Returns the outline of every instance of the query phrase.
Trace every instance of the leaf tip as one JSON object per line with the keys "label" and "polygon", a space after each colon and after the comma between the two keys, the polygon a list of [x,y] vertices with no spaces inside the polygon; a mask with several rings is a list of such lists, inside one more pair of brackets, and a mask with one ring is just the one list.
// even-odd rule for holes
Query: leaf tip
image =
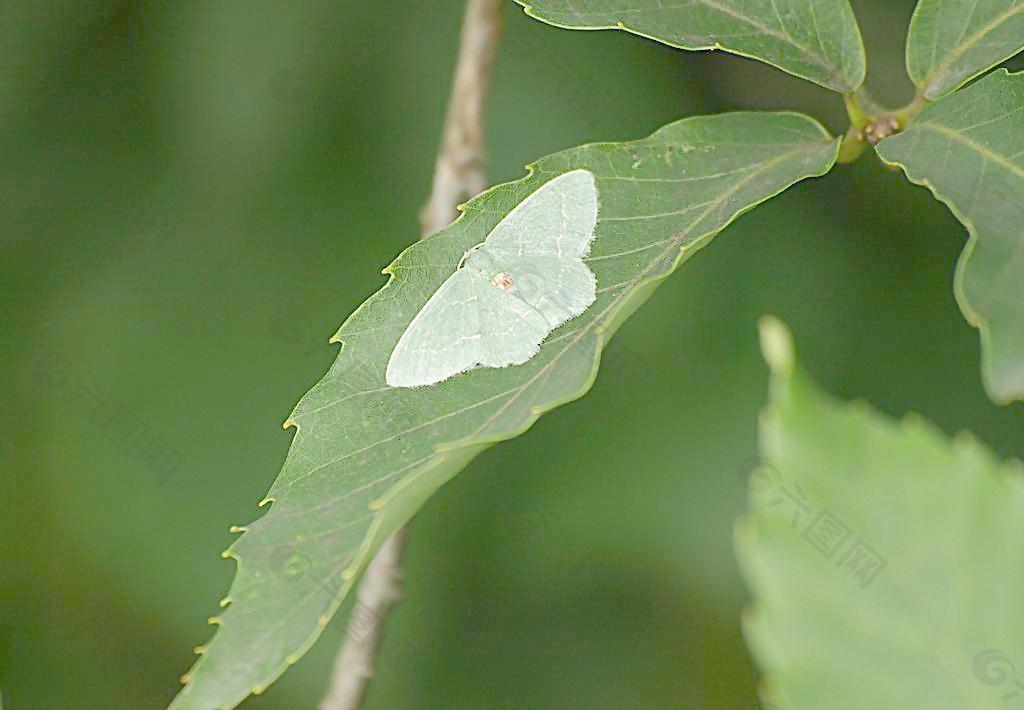
{"label": "leaf tip", "polygon": [[257,684],[252,687],[251,692],[254,695],[259,695],[263,693],[266,689],[266,687],[262,685]]}
{"label": "leaf tip", "polygon": [[918,414],[914,412],[907,412],[900,421],[900,424],[904,431],[911,432],[924,428],[925,424],[925,420]]}
{"label": "leaf tip", "polygon": [[755,523],[753,517],[746,513],[735,521],[733,528],[734,539],[738,541],[746,541],[755,538]]}
{"label": "leaf tip", "polygon": [[261,508],[275,500],[272,496],[268,496],[263,499],[257,503],[257,507]]}
{"label": "leaf tip", "polygon": [[219,608],[225,608],[230,605],[232,600],[229,596],[224,596],[219,602]]}
{"label": "leaf tip", "polygon": [[186,685],[190,683],[193,677],[189,674],[184,674],[179,677],[179,680],[182,685]]}
{"label": "leaf tip", "polygon": [[[193,653],[196,655],[202,655],[207,651],[207,647],[203,645],[198,645],[193,648]],[[187,676],[182,676],[185,677]]]}
{"label": "leaf tip", "polygon": [[791,333],[784,323],[776,317],[769,315],[764,315],[759,322],[760,345],[765,359],[769,367],[775,375],[786,377],[791,373],[794,365],[794,347]]}
{"label": "leaf tip", "polygon": [[953,449],[960,454],[971,452],[980,442],[970,431],[962,430],[956,433],[952,439]]}
{"label": "leaf tip", "polygon": [[747,627],[757,625],[763,614],[761,608],[754,602],[743,607],[741,614],[741,622],[744,627]]}
{"label": "leaf tip", "polygon": [[299,427],[296,421],[295,421],[290,417],[282,423],[282,428],[286,430],[290,427],[294,427],[297,431]]}
{"label": "leaf tip", "polygon": [[210,625],[218,625],[218,626],[222,624],[222,619],[216,616],[212,616],[207,619],[207,623]]}
{"label": "leaf tip", "polygon": [[229,526],[229,533],[237,534],[247,532],[247,528],[244,526],[234,525]]}
{"label": "leaf tip", "polygon": [[873,408],[869,401],[862,398],[857,398],[850,401],[849,406],[851,411],[862,416],[866,416],[868,417],[873,416],[875,410]]}

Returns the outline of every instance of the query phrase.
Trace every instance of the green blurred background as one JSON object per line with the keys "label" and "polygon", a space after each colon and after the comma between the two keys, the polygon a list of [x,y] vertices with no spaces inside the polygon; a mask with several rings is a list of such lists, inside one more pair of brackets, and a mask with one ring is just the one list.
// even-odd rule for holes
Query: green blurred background
{"label": "green blurred background", "polygon": [[[161,708],[171,699],[234,572],[218,555],[232,539],[227,526],[252,520],[290,442],[280,423],[335,355],[326,341],[346,315],[384,282],[378,271],[417,236],[417,211],[427,194],[457,46],[461,2],[365,3],[332,0],[158,3],[86,0],[5,0],[0,12],[0,154],[4,390],[0,682],[6,709]],[[891,414],[917,410],[950,432],[969,427],[1004,455],[1024,455],[1024,407],[994,407],[981,390],[977,333],[962,320],[951,291],[954,264],[966,235],[944,208],[870,157],[825,179],[805,183],[744,217],[668,282],[616,335],[592,393],[542,419],[528,434],[487,451],[428,503],[412,524],[405,599],[395,616],[368,708],[485,709],[754,708],[756,676],[738,624],[746,595],[731,552],[732,525],[745,506],[744,472],[755,458],[756,418],[767,388],[754,328],[760,314],[773,311],[793,327],[806,364],[829,389],[844,397],[864,397]],[[509,0],[487,128],[492,182],[518,178],[529,160],[586,141],[638,138],[681,116],[747,108],[798,108],[819,117],[835,132],[845,128],[840,97],[755,63],[729,56],[681,53],[619,32],[563,32],[528,19]],[[902,67],[902,44],[912,0],[854,0],[869,50],[873,90],[891,104],[903,103],[912,93]],[[322,693],[343,628],[335,623],[308,656],[247,708],[312,708]]]}

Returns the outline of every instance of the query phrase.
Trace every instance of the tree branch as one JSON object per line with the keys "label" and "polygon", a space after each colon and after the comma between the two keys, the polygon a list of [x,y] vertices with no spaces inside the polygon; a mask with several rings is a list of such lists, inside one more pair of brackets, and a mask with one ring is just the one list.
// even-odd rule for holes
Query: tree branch
{"label": "tree branch", "polygon": [[456,205],[485,189],[484,111],[486,97],[489,89],[493,62],[500,35],[500,0],[468,0],[466,9],[458,59],[441,144],[436,162],[431,195],[420,216],[423,237],[439,231],[457,216]]}
{"label": "tree branch", "polygon": [[[500,36],[501,0],[468,0],[465,13],[453,86],[434,174],[431,194],[420,215],[422,236],[427,236],[443,228],[457,216],[456,206],[486,188],[483,120],[493,61]],[[402,557],[407,528],[403,526],[387,539],[368,566],[358,588],[356,601],[344,642],[336,658],[329,689],[320,706],[320,710],[357,710],[361,707],[374,672],[376,660],[390,612],[401,597]]]}

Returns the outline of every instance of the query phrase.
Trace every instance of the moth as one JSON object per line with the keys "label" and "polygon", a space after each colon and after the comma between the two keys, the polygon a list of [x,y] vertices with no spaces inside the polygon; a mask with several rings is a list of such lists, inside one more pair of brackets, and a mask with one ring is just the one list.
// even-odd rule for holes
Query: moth
{"label": "moth", "polygon": [[476,367],[498,368],[525,363],[538,352],[541,344],[553,329],[584,312],[596,299],[596,277],[584,261],[593,240],[598,214],[598,194],[593,173],[580,168],[554,177],[515,206],[480,243],[464,254],[454,273],[445,280],[408,325],[391,354],[385,376],[388,386],[416,387],[434,384]]}

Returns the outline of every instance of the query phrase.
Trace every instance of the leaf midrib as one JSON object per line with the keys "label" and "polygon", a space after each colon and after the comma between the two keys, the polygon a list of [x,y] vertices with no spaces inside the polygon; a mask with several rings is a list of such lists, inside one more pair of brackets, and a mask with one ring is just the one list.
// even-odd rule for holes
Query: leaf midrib
{"label": "leaf midrib", "polygon": [[1005,156],[970,138],[960,131],[938,123],[921,123],[916,126],[924,130],[930,130],[955,140],[974,150],[987,159],[996,163],[1019,177],[1024,178],[1024,167],[1018,165]]}
{"label": "leaf midrib", "polygon": [[[443,419],[458,415],[501,397],[512,395],[508,401],[476,430],[461,440],[470,439],[477,436],[531,385],[568,351],[581,338],[602,321],[606,314],[641,280],[700,225],[706,217],[744,186],[779,163],[815,146],[815,143],[808,143],[771,159],[750,169],[751,173],[740,180],[714,200],[708,203],[706,209],[684,230],[666,241],[668,246],[650,261],[648,265],[631,279],[615,286],[624,287],[622,293],[610,300],[609,304],[580,329],[568,332],[547,343],[548,347],[557,340],[572,338],[567,345],[529,380],[522,384],[491,396],[483,400],[393,434],[386,439],[366,445],[354,453],[362,453],[394,439],[431,425]],[[283,487],[288,488],[298,480],[305,478],[314,471],[308,471],[285,483]],[[341,400],[372,393],[380,389],[349,394]],[[350,456],[353,451],[343,457],[320,465],[316,470]],[[297,425],[291,418],[286,424]],[[303,412],[297,419],[308,413]],[[646,245],[645,249],[654,245]]]}
{"label": "leaf midrib", "polygon": [[[478,436],[528,390],[531,385],[544,375],[576,344],[593,329],[604,322],[609,312],[628,296],[635,287],[676,248],[716,209],[744,186],[775,166],[811,148],[815,144],[808,144],[782,154],[758,166],[708,205],[704,211],[686,228],[669,240],[666,248],[650,261],[648,265],[631,279],[623,284],[622,292],[610,300],[608,304],[584,326],[574,332],[564,334],[562,338],[570,338],[569,342],[528,380],[520,385],[488,398],[485,402],[508,395],[512,395],[503,405],[462,441],[466,441]],[[363,451],[386,442],[385,440],[364,447]],[[430,420],[414,428],[428,426],[437,420]],[[449,413],[445,417],[464,413],[464,409]],[[478,406],[484,402],[476,402],[473,406]],[[401,432],[395,436],[403,435],[408,432]]]}
{"label": "leaf midrib", "polygon": [[[568,343],[547,362],[526,382],[506,393],[516,392],[501,408],[468,437],[458,440],[458,444],[468,444],[467,439],[477,436],[489,426],[541,377],[549,374],[555,364],[590,332],[606,324],[608,316],[659,266],[664,264],[665,258],[695,233],[708,217],[745,186],[776,166],[801,154],[826,145],[833,140],[825,134],[823,141],[807,140],[753,168],[750,173],[728,188],[690,223],[669,241],[665,249],[631,279],[625,282],[621,293],[613,297],[605,307],[580,329],[552,339],[547,345],[568,338]],[[365,559],[367,549],[365,543],[331,569],[299,602],[277,619],[248,648],[250,653],[229,663],[228,669],[256,669],[260,664],[252,658],[264,650],[268,643],[309,600],[329,586],[346,568],[357,569],[361,559]],[[323,630],[319,625],[275,668],[257,679],[257,684],[265,678],[275,678],[311,645]],[[327,615],[332,614],[340,600],[350,592],[355,575],[343,581],[330,603]],[[517,431],[523,431],[543,412],[552,408],[558,404],[549,402],[530,409],[530,416]],[[700,237],[719,232],[745,209],[737,209],[722,226],[700,232]],[[197,686],[190,682],[187,688],[175,699],[174,703],[185,702],[184,698],[196,692]],[[423,460],[425,470],[432,465],[428,461],[444,453],[435,449],[434,453]],[[695,240],[679,253],[698,247],[702,243]],[[189,674],[199,674],[202,669],[203,658]],[[242,556],[236,556],[240,571],[245,562]],[[242,687],[243,695],[257,691],[254,686],[251,691]],[[354,397],[368,392],[348,394]],[[411,477],[421,473],[414,470]],[[289,422],[299,428],[294,420]]]}
{"label": "leaf midrib", "polygon": [[500,408],[486,420],[464,441],[478,436],[540,377],[548,372],[555,363],[598,324],[604,323],[609,312],[631,293],[634,288],[657,266],[663,262],[664,258],[680,245],[704,219],[740,189],[761,174],[778,164],[810,148],[814,144],[808,144],[780,155],[764,163],[747,176],[736,183],[708,206],[692,223],[669,242],[667,247],[642,270],[624,285],[622,292],[611,300],[605,308],[574,334],[569,343],[546,363],[528,380],[519,387],[517,392]]}
{"label": "leaf midrib", "polygon": [[[831,80],[839,80],[843,79],[839,68],[831,63],[827,57],[813,50],[797,40],[784,27],[781,32],[774,29],[753,17],[747,15],[727,6],[722,5],[714,0],[696,0],[701,4],[744,22],[766,34],[788,43],[802,52],[815,64],[829,72]],[[775,6],[775,0],[771,1],[777,17],[779,14]],[[816,33],[820,43],[820,34],[816,29]]]}
{"label": "leaf midrib", "polygon": [[1024,3],[1012,7],[1001,13],[980,28],[966,40],[955,46],[953,50],[946,54],[942,62],[932,69],[923,81],[925,90],[934,85],[936,78],[949,71],[953,64],[986,35],[994,31],[1003,23],[1017,14],[1024,12]]}
{"label": "leaf midrib", "polygon": [[[567,344],[528,380],[520,386],[508,391],[516,393],[507,402],[486,420],[464,440],[471,439],[478,436],[499,416],[521,396],[541,376],[547,374],[553,365],[596,326],[604,321],[609,312],[623,300],[637,285],[696,229],[705,218],[748,183],[774,166],[811,148],[815,144],[808,144],[782,154],[762,164],[749,175],[740,180],[707,207],[700,216],[671,240],[666,248],[632,279],[626,283],[622,293],[610,300],[603,310],[577,331]],[[254,650],[261,648],[266,641],[285,625],[288,619],[305,602],[323,588],[325,584],[315,589],[264,634]],[[351,558],[334,569],[327,579],[340,572],[351,563]],[[241,661],[233,667],[240,667]]]}

